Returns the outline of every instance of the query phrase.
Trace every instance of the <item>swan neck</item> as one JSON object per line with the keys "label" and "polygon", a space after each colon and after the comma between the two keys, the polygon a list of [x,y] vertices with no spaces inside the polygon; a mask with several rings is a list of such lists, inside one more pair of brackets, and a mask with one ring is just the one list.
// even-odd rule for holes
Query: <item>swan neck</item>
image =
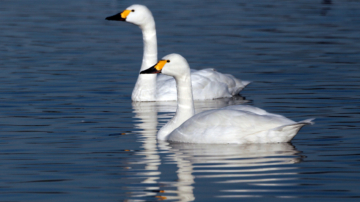
{"label": "swan neck", "polygon": [[[141,71],[145,70],[157,63],[157,39],[156,34],[155,23],[154,22],[144,26],[140,26],[142,33],[143,37],[144,49],[142,63],[140,70]],[[133,91],[132,96],[132,101],[156,101],[156,80],[157,74],[139,74],[138,78]]]}
{"label": "swan neck", "polygon": [[192,117],[195,113],[194,107],[192,90],[191,85],[190,69],[188,69],[188,73],[179,77],[175,77],[176,84],[177,88],[177,110],[175,116],[166,124],[159,130],[157,137],[157,139],[162,140],[166,140],[170,133],[177,128],[187,120]]}
{"label": "swan neck", "polygon": [[143,38],[144,47],[143,58],[141,69],[140,71],[146,70],[147,69],[152,66],[156,64],[158,59],[157,56],[157,39],[155,25],[153,26],[148,26],[144,28],[142,28]]}
{"label": "swan neck", "polygon": [[188,74],[188,75],[181,76],[180,78],[175,77],[177,89],[177,111],[175,116],[180,116],[181,118],[182,123],[181,124],[194,115],[194,107],[192,90],[191,83],[190,70]]}

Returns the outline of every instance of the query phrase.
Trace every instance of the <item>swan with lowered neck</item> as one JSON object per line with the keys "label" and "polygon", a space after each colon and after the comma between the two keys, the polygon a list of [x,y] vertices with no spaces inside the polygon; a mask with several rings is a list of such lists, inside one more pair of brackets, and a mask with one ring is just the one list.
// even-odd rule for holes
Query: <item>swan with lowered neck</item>
{"label": "swan with lowered neck", "polygon": [[[214,71],[214,69],[205,69],[201,70],[191,70],[191,76],[193,91],[193,99],[198,100],[213,99],[225,97],[231,97],[238,94],[244,87],[251,82],[246,81],[242,81],[229,74],[224,74]],[[157,62],[157,39],[156,35],[155,22],[151,12],[146,6],[140,5],[132,5],[122,12],[106,18],[107,20],[124,21],[138,25],[142,31],[144,46],[144,50],[142,63],[140,71],[142,71],[153,65]],[[132,101],[162,101],[177,100],[177,95],[175,82],[173,78],[164,75],[140,74],[138,78],[132,93]]]}
{"label": "swan with lowered neck", "polygon": [[257,143],[267,143],[290,142],[291,140],[304,125],[312,124],[312,119],[304,120],[305,121],[295,122],[283,116],[266,112],[265,110],[247,105],[239,105],[224,107],[224,108],[205,111],[195,115],[194,110],[193,97],[190,73],[190,68],[185,58],[178,54],[171,54],[166,56],[155,65],[149,69],[141,71],[140,74],[153,74],[162,73],[174,77],[177,88],[177,110],[175,116],[165,125],[158,131],[157,138],[160,140],[165,140],[173,142],[196,143],[207,143],[211,144],[224,143],[234,143],[238,144]]}

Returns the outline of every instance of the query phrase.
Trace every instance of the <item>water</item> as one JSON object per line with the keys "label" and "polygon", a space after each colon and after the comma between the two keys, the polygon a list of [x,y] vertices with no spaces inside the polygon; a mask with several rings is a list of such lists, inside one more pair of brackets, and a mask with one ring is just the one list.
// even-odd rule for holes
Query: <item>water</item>
{"label": "water", "polygon": [[340,201],[360,198],[359,178],[360,156],[359,116],[360,80],[360,1],[283,1],[267,0],[254,2],[244,1],[136,1],[147,5],[152,11],[158,27],[159,57],[174,52],[182,54],[194,69],[211,68],[254,82],[241,92],[241,97],[196,103],[196,111],[200,111],[233,104],[250,104],[298,121],[309,118],[315,118],[316,125],[304,127],[290,144],[238,145],[202,145],[157,143],[155,138],[156,130],[174,115],[174,103],[132,103],[129,98],[140,67],[143,47],[139,28],[131,24],[103,20],[108,16],[121,11],[135,2],[126,0],[118,1],[68,0],[58,1],[50,0],[16,1],[2,0],[0,6],[0,191],[0,201],[155,201],[159,200],[178,201],[238,201],[242,199],[256,201],[274,201],[284,198],[293,201]]}

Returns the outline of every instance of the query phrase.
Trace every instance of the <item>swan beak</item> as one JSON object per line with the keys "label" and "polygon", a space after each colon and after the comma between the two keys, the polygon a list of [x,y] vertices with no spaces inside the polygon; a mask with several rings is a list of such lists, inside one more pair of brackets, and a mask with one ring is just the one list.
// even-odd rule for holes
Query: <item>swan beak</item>
{"label": "swan beak", "polygon": [[145,70],[140,72],[140,74],[154,74],[161,73],[161,71],[164,66],[167,62],[167,60],[160,60],[158,63],[148,69]]}
{"label": "swan beak", "polygon": [[106,20],[121,21],[125,21],[127,16],[130,14],[131,10],[125,10],[121,13],[119,13],[112,16],[107,17]]}
{"label": "swan beak", "polygon": [[140,74],[154,74],[161,73],[161,71],[159,71],[153,66],[154,67],[150,67],[150,68],[140,72]]}

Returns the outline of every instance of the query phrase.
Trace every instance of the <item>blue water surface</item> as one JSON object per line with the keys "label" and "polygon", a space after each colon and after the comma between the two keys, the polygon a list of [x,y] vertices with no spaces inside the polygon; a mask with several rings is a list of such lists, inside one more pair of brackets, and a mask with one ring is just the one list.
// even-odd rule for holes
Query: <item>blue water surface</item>
{"label": "blue water surface", "polygon": [[[45,0],[2,0],[0,6],[0,201],[213,201],[277,201],[281,199],[295,201],[332,201],[357,200],[360,196],[360,114],[360,2],[351,0],[295,1],[285,0],[239,1],[227,0],[215,1],[193,0],[156,1],[102,0]],[[238,97],[195,102],[197,112],[235,104],[249,104],[298,121],[316,117],[315,125],[304,127],[289,144],[224,145],[169,144],[156,141],[156,131],[174,115],[175,102],[131,103],[131,93],[141,65],[143,49],[141,30],[136,26],[125,22],[106,21],[105,17],[118,13],[134,3],[147,5],[153,13],[157,28],[159,57],[175,52],[185,56],[192,69],[213,68],[241,79],[253,81]]]}

